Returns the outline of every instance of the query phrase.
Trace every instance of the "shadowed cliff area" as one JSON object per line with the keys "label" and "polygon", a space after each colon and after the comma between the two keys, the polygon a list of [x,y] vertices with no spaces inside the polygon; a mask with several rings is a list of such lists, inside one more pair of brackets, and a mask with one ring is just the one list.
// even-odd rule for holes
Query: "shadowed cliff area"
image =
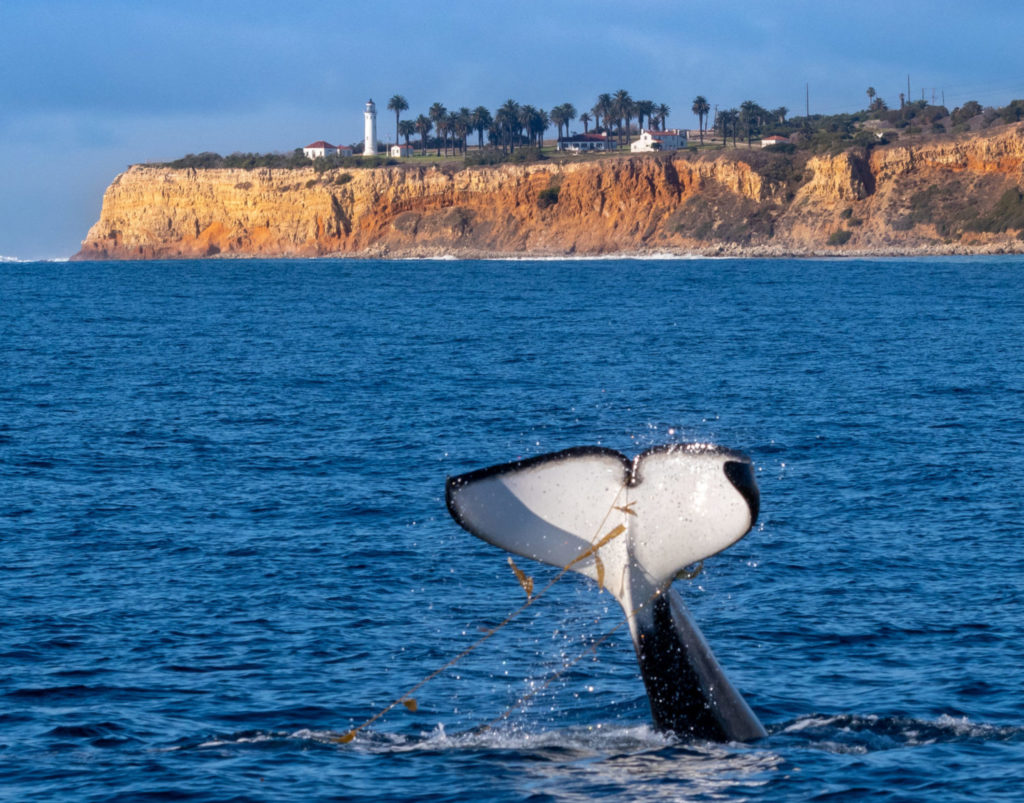
{"label": "shadowed cliff area", "polygon": [[313,169],[181,169],[136,165],[115,178],[105,194],[100,218],[85,238],[77,259],[141,259],[231,256],[292,257],[335,256],[372,257],[625,255],[650,253],[724,255],[861,255],[1024,252],[1024,125],[1016,124],[979,136],[851,150],[828,156],[740,149],[721,153],[614,156],[594,161],[454,168],[397,166],[318,172]]}

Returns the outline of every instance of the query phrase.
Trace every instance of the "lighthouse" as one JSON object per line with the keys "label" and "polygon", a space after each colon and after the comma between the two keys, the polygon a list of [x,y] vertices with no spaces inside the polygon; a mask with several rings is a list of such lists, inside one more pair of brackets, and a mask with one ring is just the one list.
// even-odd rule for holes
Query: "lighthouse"
{"label": "lighthouse", "polygon": [[364,149],[363,154],[369,156],[376,155],[377,151],[376,112],[376,108],[372,98],[365,104],[364,119]]}

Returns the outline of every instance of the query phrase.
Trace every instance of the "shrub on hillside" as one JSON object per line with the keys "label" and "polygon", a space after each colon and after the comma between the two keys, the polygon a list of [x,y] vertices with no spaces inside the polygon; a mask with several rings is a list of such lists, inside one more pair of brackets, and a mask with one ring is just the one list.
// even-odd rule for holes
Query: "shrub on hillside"
{"label": "shrub on hillside", "polygon": [[541,209],[545,209],[558,203],[560,186],[554,185],[546,188],[539,193],[537,201],[537,206]]}

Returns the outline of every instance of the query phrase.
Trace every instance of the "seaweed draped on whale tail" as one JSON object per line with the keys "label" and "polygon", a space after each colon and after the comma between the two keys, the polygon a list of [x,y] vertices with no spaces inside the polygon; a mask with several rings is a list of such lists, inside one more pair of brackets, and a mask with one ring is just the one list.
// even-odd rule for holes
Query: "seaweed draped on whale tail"
{"label": "seaweed draped on whale tail", "polygon": [[679,444],[652,448],[631,460],[617,451],[598,447],[577,448],[486,468],[448,479],[446,497],[449,511],[461,526],[482,539],[509,552],[583,574],[616,597],[626,616],[656,727],[692,737],[721,741],[744,741],[763,737],[766,733],[754,714],[726,677],[678,594],[671,587],[672,580],[688,567],[734,544],[750,530],[759,513],[759,495],[749,458],[739,452],[705,444]]}

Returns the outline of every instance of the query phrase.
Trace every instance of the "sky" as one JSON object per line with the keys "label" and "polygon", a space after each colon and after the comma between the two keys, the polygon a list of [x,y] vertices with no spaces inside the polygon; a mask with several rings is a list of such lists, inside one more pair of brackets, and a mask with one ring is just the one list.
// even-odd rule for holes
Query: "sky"
{"label": "sky", "polygon": [[895,107],[910,78],[912,97],[943,100],[950,109],[971,99],[997,107],[1024,96],[1024,4],[1005,0],[859,0],[855,2],[791,0],[717,2],[681,0],[472,0],[284,3],[279,0],[162,0],[0,0],[0,257],[47,259],[72,256],[99,215],[104,189],[128,165],[203,152],[287,152],[319,139],[348,144],[362,140],[362,107],[369,97],[377,101],[379,138],[393,139],[394,116],[384,108],[389,97],[401,93],[411,105],[403,117],[414,118],[436,101],[451,109],[484,105],[493,111],[508,99],[546,109],[569,101],[581,112],[592,107],[599,93],[620,90],[670,106],[669,127],[697,128],[690,106],[698,93],[722,109],[750,100],[802,114],[808,94],[811,114],[856,111],[867,106],[867,86]]}

